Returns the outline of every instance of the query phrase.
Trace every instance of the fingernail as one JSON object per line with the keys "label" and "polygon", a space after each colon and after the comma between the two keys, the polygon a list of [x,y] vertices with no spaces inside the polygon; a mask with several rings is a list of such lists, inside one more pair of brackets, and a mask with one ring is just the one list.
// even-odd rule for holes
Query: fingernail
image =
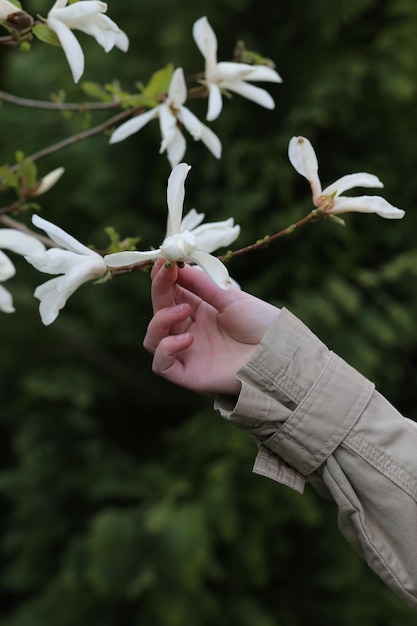
{"label": "fingernail", "polygon": [[175,335],[175,338],[179,343],[188,341],[189,337],[189,333],[183,333],[185,334]]}

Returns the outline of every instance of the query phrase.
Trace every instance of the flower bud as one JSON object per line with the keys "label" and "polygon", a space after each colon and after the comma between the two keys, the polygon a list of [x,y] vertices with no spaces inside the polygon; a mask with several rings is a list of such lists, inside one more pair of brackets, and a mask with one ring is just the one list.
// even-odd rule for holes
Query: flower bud
{"label": "flower bud", "polygon": [[16,11],[16,12],[9,14],[6,19],[5,22],[6,25],[14,29],[19,31],[23,31],[27,30],[31,28],[33,24],[33,17],[24,11]]}
{"label": "flower bud", "polygon": [[38,185],[33,188],[30,195],[33,197],[39,196],[45,193],[55,185],[65,171],[63,167],[59,167],[51,171],[38,182]]}
{"label": "flower bud", "polygon": [[161,246],[161,252],[163,253],[164,257],[171,261],[180,261],[186,259],[196,250],[197,245],[196,238],[188,231],[167,237]]}

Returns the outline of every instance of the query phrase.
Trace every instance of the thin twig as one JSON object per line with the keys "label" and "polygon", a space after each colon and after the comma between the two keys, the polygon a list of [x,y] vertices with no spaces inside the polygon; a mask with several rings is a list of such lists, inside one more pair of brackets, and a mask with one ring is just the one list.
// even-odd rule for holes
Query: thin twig
{"label": "thin twig", "polygon": [[[74,144],[87,138],[104,132],[110,128],[110,127],[132,115],[132,110],[130,109],[114,116],[105,122],[87,130],[73,135],[50,146],[28,156],[33,161],[39,160],[39,159],[54,153],[64,148]],[[10,171],[16,171],[18,167],[17,164],[10,167]]]}
{"label": "thin twig", "polygon": [[[292,233],[297,229],[324,214],[322,209],[313,209],[311,212],[293,224],[273,235],[267,236],[255,243],[234,251],[229,251],[224,255],[218,256],[219,260],[227,263],[231,258],[244,254],[265,248],[272,242]],[[149,270],[152,266],[153,262],[148,260],[134,264],[129,266],[111,269],[111,278],[116,277],[119,275],[140,271],[144,271]]]}
{"label": "thin twig", "polygon": [[265,236],[264,238],[254,243],[240,249],[234,251],[230,251],[224,255],[217,257],[223,261],[228,261],[230,258],[267,247],[271,242],[290,234],[295,230],[323,213],[322,209],[314,209],[308,214],[293,224],[282,230],[272,235]]}
{"label": "thin twig", "polygon": [[83,112],[94,110],[109,110],[111,109],[120,108],[120,100],[116,100],[111,102],[83,103],[72,103],[45,101],[31,99],[25,98],[0,90],[0,99],[15,105],[26,107],[61,111],[65,111],[69,110]]}

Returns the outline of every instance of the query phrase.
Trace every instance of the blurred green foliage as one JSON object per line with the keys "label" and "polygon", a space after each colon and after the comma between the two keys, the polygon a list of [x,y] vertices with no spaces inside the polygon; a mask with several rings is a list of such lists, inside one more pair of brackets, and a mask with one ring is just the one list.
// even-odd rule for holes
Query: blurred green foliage
{"label": "blurred green foliage", "polygon": [[[6,284],[13,292],[17,312],[0,320],[1,449],[0,462],[1,528],[0,624],[10,626],[184,626],[303,626],[307,624],[382,626],[417,624],[417,618],[364,564],[338,533],[336,508],[308,488],[303,496],[251,473],[256,447],[251,438],[223,422],[212,408],[212,398],[195,396],[154,376],[141,343],[151,314],[148,273],[129,274],[101,285],[83,285],[50,328],[42,327],[33,295],[34,286],[47,279],[17,258],[18,275]],[[417,209],[417,5],[414,0],[278,0],[144,1],[119,3],[110,0],[108,14],[128,33],[131,43],[128,55],[116,50],[107,55],[89,38],[77,33],[87,55],[83,80],[107,85],[116,79],[127,93],[169,63],[183,67],[186,76],[202,69],[203,60],[191,36],[193,21],[206,14],[219,39],[219,60],[230,59],[237,40],[274,61],[284,83],[266,86],[277,104],[273,112],[238,97],[225,101],[223,115],[211,125],[223,142],[223,158],[217,162],[201,143],[188,142],[185,160],[193,166],[187,180],[186,206],[205,213],[211,221],[233,216],[242,227],[239,248],[289,225],[311,210],[309,184],[292,169],[286,154],[291,135],[308,136],[317,151],[323,185],[349,172],[366,171],[378,175],[385,184],[383,196],[407,212],[403,221],[387,221],[373,215],[347,215],[345,228],[324,221],[309,225],[265,249],[231,260],[229,269],[242,288],[296,313],[332,348],[369,378],[402,412],[416,419]],[[99,135],[36,162],[39,176],[62,164],[67,174],[41,199],[42,215],[86,243],[101,248],[109,244],[104,229],[113,226],[122,237],[139,236],[144,249],[159,242],[165,231],[168,160],[159,154],[159,129],[156,121],[122,143],[109,147],[107,135]],[[64,89],[68,101],[83,100],[82,85],[74,86],[62,50],[35,42],[29,53],[0,49],[2,88],[16,95],[44,99]],[[16,149],[27,155],[106,119],[102,113],[79,115],[15,107],[1,103],[2,163],[13,163]],[[45,16],[52,2],[29,0],[23,8]],[[189,107],[203,120],[207,103],[193,100]]]}

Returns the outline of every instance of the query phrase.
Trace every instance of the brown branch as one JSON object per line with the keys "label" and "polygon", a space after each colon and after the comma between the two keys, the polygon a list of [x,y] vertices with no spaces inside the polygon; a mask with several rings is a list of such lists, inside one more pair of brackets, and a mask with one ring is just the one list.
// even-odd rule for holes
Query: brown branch
{"label": "brown branch", "polygon": [[240,249],[226,253],[227,254],[217,257],[221,260],[227,262],[230,258],[267,247],[270,243],[294,232],[295,230],[323,214],[323,209],[313,209],[311,212],[293,224],[273,235],[268,235],[254,243]]}
{"label": "brown branch", "polygon": [[[110,127],[132,115],[132,109],[124,111],[114,116],[105,122],[80,133],[75,134],[48,147],[40,150],[27,157],[34,161],[39,160],[39,159],[54,153],[64,148],[90,137],[104,132],[110,128]],[[18,167],[17,163],[16,165],[10,167],[10,171],[16,171]]]}
{"label": "brown branch", "polygon": [[120,108],[120,100],[116,100],[111,102],[85,103],[61,103],[49,101],[44,101],[29,99],[14,95],[4,91],[0,90],[0,100],[3,100],[12,104],[24,107],[63,111],[75,111],[84,112],[92,110],[108,110],[118,108]]}
{"label": "brown branch", "polygon": [[[218,257],[220,260],[226,263],[232,258],[244,254],[265,248],[272,242],[292,233],[297,229],[311,221],[323,215],[324,211],[320,208],[311,210],[311,212],[293,224],[273,235],[267,236],[255,243],[234,251],[229,251],[224,255]],[[113,269],[109,268],[111,273],[111,278],[121,275],[138,271],[148,271],[152,266],[154,262],[148,260],[124,267]]]}

